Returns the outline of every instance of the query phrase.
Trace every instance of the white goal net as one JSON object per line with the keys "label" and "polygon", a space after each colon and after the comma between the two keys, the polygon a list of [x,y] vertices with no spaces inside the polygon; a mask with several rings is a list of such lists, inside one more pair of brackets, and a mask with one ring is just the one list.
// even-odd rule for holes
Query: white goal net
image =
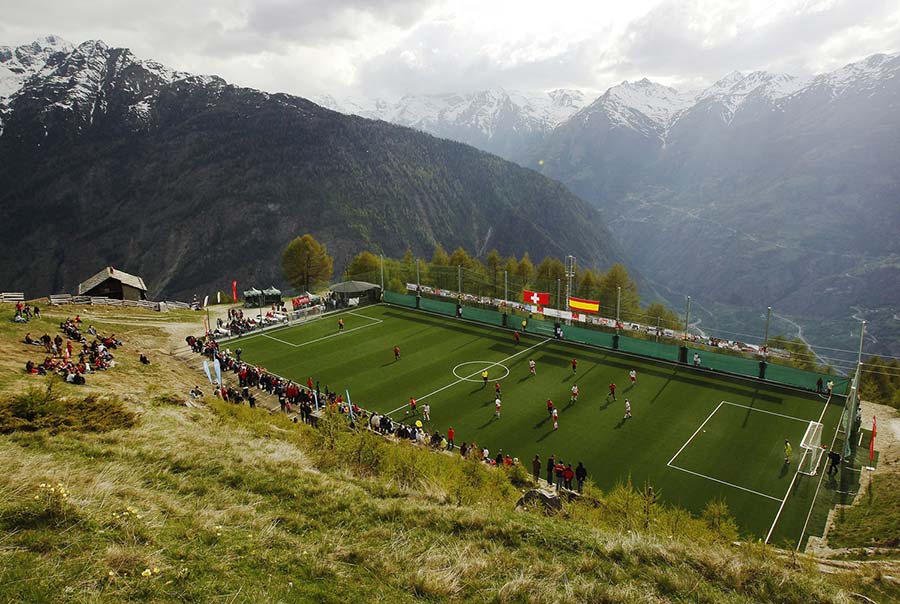
{"label": "white goal net", "polygon": [[820,462],[825,450],[822,447],[822,438],[823,424],[818,422],[810,421],[801,443],[801,448],[803,452],[803,456],[801,460],[799,472],[811,476],[816,474]]}

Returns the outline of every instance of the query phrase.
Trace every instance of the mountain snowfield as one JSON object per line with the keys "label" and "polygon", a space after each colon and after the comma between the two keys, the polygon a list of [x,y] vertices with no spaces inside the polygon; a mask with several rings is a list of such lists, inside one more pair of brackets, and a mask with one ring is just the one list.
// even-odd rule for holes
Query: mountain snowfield
{"label": "mountain snowfield", "polygon": [[377,119],[417,129],[434,135],[459,141],[508,158],[516,154],[520,148],[537,144],[544,136],[585,106],[588,95],[578,90],[556,89],[541,95],[500,89],[492,89],[465,94],[407,95],[395,102],[378,99],[351,98],[339,100],[329,95],[313,98],[315,102],[330,109],[371,119]]}
{"label": "mountain snowfield", "polygon": [[52,101],[43,109],[47,113],[62,111],[81,115],[86,114],[88,124],[92,120],[95,109],[103,109],[108,101],[101,92],[103,83],[118,73],[138,70],[143,77],[126,81],[124,92],[133,100],[128,109],[136,127],[148,124],[150,100],[162,86],[181,80],[208,82],[219,79],[212,76],[199,76],[171,69],[156,61],[139,59],[127,49],[111,49],[101,40],[88,40],[76,46],[54,35],[40,38],[31,44],[16,47],[0,46],[0,136],[14,99],[26,95]]}
{"label": "mountain snowfield", "polygon": [[504,146],[495,142],[523,132],[542,138],[568,121],[584,123],[596,112],[603,112],[612,123],[666,140],[670,130],[679,119],[694,107],[716,105],[723,122],[729,123],[747,100],[762,99],[779,111],[787,99],[809,89],[827,88],[834,97],[851,90],[862,91],[876,86],[879,81],[897,75],[891,63],[898,55],[877,54],[828,73],[805,78],[787,74],[756,71],[747,74],[736,71],[726,75],[705,89],[682,91],[644,79],[632,82],[626,81],[611,87],[591,103],[588,92],[570,89],[559,89],[544,93],[537,93],[492,89],[464,94],[454,93],[404,96],[395,102],[355,97],[339,99],[327,94],[313,99],[318,104],[343,113],[387,121],[467,143],[514,160],[522,159],[522,149],[512,149],[510,153],[502,153]]}

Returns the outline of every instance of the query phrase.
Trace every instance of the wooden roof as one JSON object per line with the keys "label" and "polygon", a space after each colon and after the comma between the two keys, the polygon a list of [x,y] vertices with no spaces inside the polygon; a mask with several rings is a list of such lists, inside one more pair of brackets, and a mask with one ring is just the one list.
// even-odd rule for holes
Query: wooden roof
{"label": "wooden roof", "polygon": [[126,285],[136,288],[142,291],[148,291],[142,279],[142,278],[117,270],[112,267],[106,267],[82,283],[78,287],[78,295],[83,295],[109,278],[115,279]]}

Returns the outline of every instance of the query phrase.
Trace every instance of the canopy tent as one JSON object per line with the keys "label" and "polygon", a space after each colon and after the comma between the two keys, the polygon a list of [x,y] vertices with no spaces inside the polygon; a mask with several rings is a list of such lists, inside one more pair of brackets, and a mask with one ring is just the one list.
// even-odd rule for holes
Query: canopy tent
{"label": "canopy tent", "polygon": [[244,291],[245,304],[243,305],[247,308],[255,308],[272,304],[281,304],[281,291],[274,287],[271,287],[261,291],[255,288]]}
{"label": "canopy tent", "polygon": [[351,281],[353,280],[333,285],[330,289],[333,298],[343,305],[349,304],[351,299],[357,299],[359,303],[374,303],[380,300],[381,289],[378,285],[362,281]]}

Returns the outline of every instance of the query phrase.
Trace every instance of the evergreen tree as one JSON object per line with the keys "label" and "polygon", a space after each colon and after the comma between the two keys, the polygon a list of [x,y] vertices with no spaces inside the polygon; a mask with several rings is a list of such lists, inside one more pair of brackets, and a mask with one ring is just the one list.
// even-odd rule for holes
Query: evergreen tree
{"label": "evergreen tree", "polygon": [[488,254],[485,261],[486,267],[487,265],[488,274],[495,289],[498,281],[498,277],[503,261],[499,253],[496,249],[492,249]]}
{"label": "evergreen tree", "polygon": [[534,266],[529,257],[529,253],[525,252],[522,258],[518,263],[515,274],[520,280],[523,287],[527,286],[533,279],[535,272]]}
{"label": "evergreen tree", "polygon": [[677,329],[681,327],[681,319],[678,314],[670,309],[666,308],[664,304],[658,302],[654,302],[647,307],[645,311],[646,318],[644,322],[648,325],[653,326],[658,325],[662,328]]}
{"label": "evergreen tree", "polygon": [[371,274],[376,273],[380,270],[380,260],[378,256],[368,251],[363,251],[355,256],[349,264],[345,272],[345,277],[349,279],[358,276],[362,278],[371,279]]}
{"label": "evergreen tree", "polygon": [[435,266],[449,266],[449,258],[446,252],[443,247],[439,244],[437,244],[431,261],[431,264]]}
{"label": "evergreen tree", "polygon": [[293,240],[285,247],[282,258],[282,268],[285,279],[294,287],[300,290],[309,291],[315,285],[328,282],[333,274],[333,260],[327,253],[326,245],[320,243],[308,233]]}
{"label": "evergreen tree", "polygon": [[565,266],[558,258],[546,256],[537,267],[536,272],[536,278],[539,280],[555,281],[559,279],[564,281],[565,277]]}
{"label": "evergreen tree", "polygon": [[462,267],[465,269],[472,267],[472,259],[463,247],[459,247],[449,256],[449,266],[456,267]]}
{"label": "evergreen tree", "polygon": [[621,286],[621,317],[625,319],[640,312],[639,298],[636,285],[622,264],[616,262],[609,271],[600,278],[599,291],[599,299],[602,308],[610,309],[614,312],[617,302],[617,289]]}
{"label": "evergreen tree", "polygon": [[579,272],[577,279],[576,296],[586,299],[595,299],[598,294],[599,283],[599,279],[592,269],[586,269]]}

